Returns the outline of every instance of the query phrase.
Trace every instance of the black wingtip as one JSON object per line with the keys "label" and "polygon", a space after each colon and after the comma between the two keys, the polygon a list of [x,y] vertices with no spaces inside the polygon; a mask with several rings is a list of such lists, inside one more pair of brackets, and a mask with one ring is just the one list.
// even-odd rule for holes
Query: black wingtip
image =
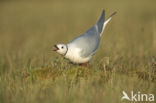
{"label": "black wingtip", "polygon": [[103,8],[102,13],[103,16],[105,14],[105,10]]}
{"label": "black wingtip", "polygon": [[115,16],[114,15],[118,12],[114,11],[116,12],[112,13],[109,17]]}
{"label": "black wingtip", "polygon": [[100,19],[98,20],[105,19],[105,10],[103,8]]}

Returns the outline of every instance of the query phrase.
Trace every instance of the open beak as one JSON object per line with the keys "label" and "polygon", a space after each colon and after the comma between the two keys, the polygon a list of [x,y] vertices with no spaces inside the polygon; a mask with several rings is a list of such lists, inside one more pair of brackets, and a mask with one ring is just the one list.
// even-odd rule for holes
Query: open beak
{"label": "open beak", "polygon": [[55,49],[52,51],[56,51],[60,49],[56,46],[58,45],[54,45]]}

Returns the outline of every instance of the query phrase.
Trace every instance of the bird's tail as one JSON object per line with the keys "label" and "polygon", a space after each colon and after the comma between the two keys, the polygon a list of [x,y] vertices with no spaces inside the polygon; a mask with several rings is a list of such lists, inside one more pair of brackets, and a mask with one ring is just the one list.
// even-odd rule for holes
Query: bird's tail
{"label": "bird's tail", "polygon": [[118,12],[111,13],[113,14],[109,16],[107,20],[105,20],[105,11],[103,9],[102,14],[98,22],[97,21],[98,32],[100,33],[100,37],[103,33],[105,28],[108,23],[112,18],[112,16],[113,16]]}

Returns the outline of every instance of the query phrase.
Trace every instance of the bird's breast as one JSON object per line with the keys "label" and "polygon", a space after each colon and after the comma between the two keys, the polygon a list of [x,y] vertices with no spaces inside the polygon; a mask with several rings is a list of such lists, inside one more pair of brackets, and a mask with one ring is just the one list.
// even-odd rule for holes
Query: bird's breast
{"label": "bird's breast", "polygon": [[81,49],[74,47],[69,47],[66,55],[65,54],[65,58],[69,59],[71,62],[76,63],[84,63],[88,62],[91,58],[93,56],[86,57],[84,58],[80,56],[80,53]]}

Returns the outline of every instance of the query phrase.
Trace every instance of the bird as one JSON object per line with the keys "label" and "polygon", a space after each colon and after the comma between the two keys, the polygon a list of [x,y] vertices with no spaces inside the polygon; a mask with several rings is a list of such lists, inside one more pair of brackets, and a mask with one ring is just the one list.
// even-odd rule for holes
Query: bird
{"label": "bird", "polygon": [[105,20],[105,10],[103,10],[101,16],[95,25],[94,25],[88,30],[83,34],[77,37],[70,42],[66,44],[58,44],[54,45],[55,49],[53,50],[60,54],[64,56],[65,58],[69,60],[73,63],[77,64],[88,65],[86,64],[90,61],[97,51],[100,45],[100,39],[104,31],[106,26],[108,23],[117,12],[112,13],[108,18],[108,19]]}

